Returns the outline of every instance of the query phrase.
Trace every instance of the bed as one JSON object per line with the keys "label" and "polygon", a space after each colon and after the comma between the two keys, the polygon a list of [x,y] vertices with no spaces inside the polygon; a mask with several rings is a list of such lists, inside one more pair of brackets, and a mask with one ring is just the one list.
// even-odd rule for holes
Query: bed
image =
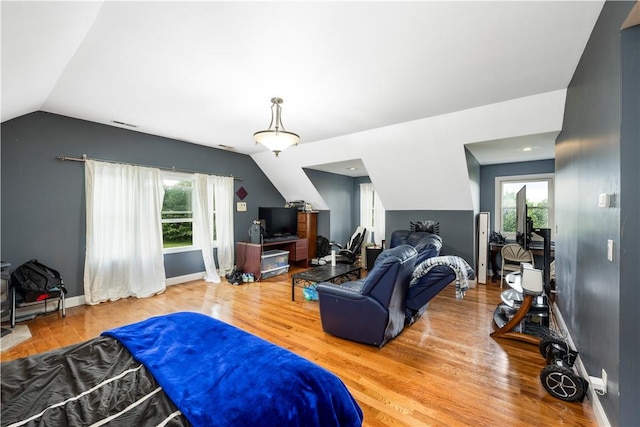
{"label": "bed", "polygon": [[361,426],[363,418],[362,411],[342,381],[329,371],[289,351],[223,322],[202,314],[183,312],[153,318],[104,332],[100,337],[82,343],[2,364],[1,426],[57,425],[164,426]]}

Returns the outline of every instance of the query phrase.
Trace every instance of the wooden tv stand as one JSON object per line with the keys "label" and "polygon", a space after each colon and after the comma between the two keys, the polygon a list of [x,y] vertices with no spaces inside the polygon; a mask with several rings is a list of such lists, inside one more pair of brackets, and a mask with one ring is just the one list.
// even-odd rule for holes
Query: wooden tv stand
{"label": "wooden tv stand", "polygon": [[261,256],[264,251],[277,249],[289,252],[289,264],[294,264],[301,267],[308,267],[308,239],[304,238],[297,238],[296,239],[269,241],[261,244],[257,244],[246,242],[236,242],[237,264],[239,269],[240,268],[246,273],[252,273],[256,279],[260,279]]}

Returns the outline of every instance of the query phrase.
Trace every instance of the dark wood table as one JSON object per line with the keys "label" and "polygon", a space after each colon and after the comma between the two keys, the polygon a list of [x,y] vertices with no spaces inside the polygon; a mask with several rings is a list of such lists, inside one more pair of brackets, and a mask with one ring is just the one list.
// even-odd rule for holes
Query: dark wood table
{"label": "dark wood table", "polygon": [[325,282],[339,283],[340,281],[351,280],[352,278],[361,279],[361,266],[356,264],[349,264],[339,263],[333,266],[329,263],[324,265],[312,268],[303,272],[292,274],[292,301],[295,301],[295,286],[298,284],[303,284],[303,286],[309,286],[316,283]]}

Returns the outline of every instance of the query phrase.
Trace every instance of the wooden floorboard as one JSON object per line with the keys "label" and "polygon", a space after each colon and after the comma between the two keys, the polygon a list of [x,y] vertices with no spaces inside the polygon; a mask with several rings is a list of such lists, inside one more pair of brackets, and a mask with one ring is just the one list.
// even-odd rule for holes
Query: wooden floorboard
{"label": "wooden floorboard", "polygon": [[501,297],[498,284],[481,285],[468,291],[464,299],[456,301],[454,286],[450,286],[430,302],[427,313],[381,349],[344,340],[324,333],[321,326],[318,302],[303,300],[301,289],[296,288],[296,302],[291,301],[290,275],[281,275],[262,282],[234,286],[227,283],[214,284],[198,281],[170,286],[164,294],[144,299],[130,298],[98,305],[67,308],[67,318],[52,313],[21,323],[30,327],[33,338],[1,354],[3,362],[83,341],[97,336],[104,330],[159,315],[179,311],[194,311],[204,313],[234,325],[305,357],[333,372],[342,379],[362,408],[366,426],[598,426],[589,402],[564,402],[549,395],[540,384],[539,375],[545,363],[536,346],[511,340],[491,338],[493,312]]}

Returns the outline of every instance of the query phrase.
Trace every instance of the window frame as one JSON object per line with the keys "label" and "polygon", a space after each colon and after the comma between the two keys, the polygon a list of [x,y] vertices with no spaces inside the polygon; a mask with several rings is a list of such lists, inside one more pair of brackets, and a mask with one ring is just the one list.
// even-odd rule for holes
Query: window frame
{"label": "window frame", "polygon": [[[494,218],[494,230],[498,231],[509,240],[516,240],[515,232],[507,232],[503,231],[502,216],[503,207],[502,206],[502,191],[504,183],[525,183],[547,181],[548,197],[549,208],[548,209],[549,227],[551,231],[551,240],[555,241],[555,191],[554,187],[555,173],[544,173],[540,174],[515,175],[505,176],[499,176],[495,177]],[[543,240],[543,238],[533,233],[532,240]]]}
{"label": "window frame", "polygon": [[[175,221],[172,219],[165,220],[162,216],[162,210],[161,213],[161,223],[189,222],[194,223],[193,214],[193,206],[194,194],[193,194],[195,178],[193,174],[170,171],[161,171],[161,176],[163,183],[163,189],[165,180],[169,180],[190,181],[192,184],[191,188],[192,192],[191,197],[191,219],[184,221]],[[194,251],[198,250],[201,248],[195,244],[184,246],[180,246],[168,248],[164,248],[164,235],[163,238],[163,254],[170,254]],[[192,242],[195,241],[195,236],[192,236]],[[195,231],[192,226],[193,234]],[[164,198],[163,203],[164,205]]]}

